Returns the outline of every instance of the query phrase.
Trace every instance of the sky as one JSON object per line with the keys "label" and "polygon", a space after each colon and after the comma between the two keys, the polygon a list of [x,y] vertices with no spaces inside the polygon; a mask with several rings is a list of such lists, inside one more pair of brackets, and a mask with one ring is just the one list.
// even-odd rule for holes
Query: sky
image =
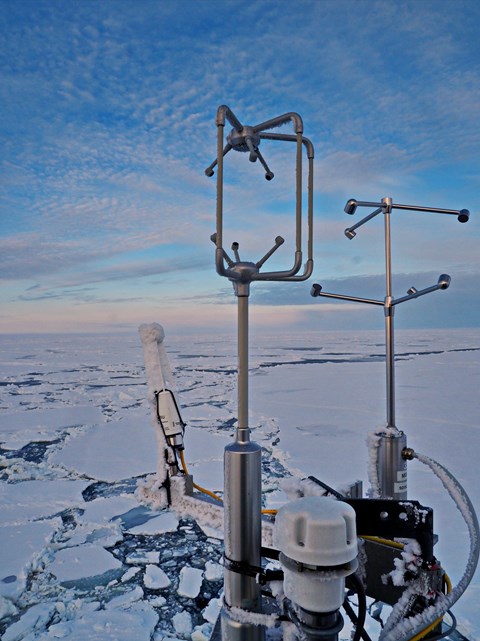
{"label": "sky", "polygon": [[[253,283],[250,301],[250,322],[259,331],[301,331],[305,329],[375,329],[383,326],[383,311],[377,307],[310,297],[311,284],[320,283],[326,291],[382,300],[385,296],[383,215],[371,220],[349,241],[342,231],[372,210],[364,208],[351,217],[342,211],[348,198],[376,202],[388,196],[398,203],[471,210],[470,222],[461,225],[454,216],[394,210],[391,217],[393,296],[402,297],[411,285],[419,289],[435,284],[440,273],[451,274],[451,287],[396,307],[396,327],[480,327],[480,220],[476,197],[480,187],[480,4],[475,0],[295,0],[182,0],[80,0],[0,0],[0,166],[0,333],[128,331],[145,322],[161,322],[171,333],[222,332],[235,325],[236,301],[230,282],[216,273],[211,235],[215,230],[216,181],[203,173],[216,155],[216,113],[219,105],[227,104],[243,124],[254,125],[287,112],[299,112],[315,149],[314,190],[314,274],[304,283]],[[270,261],[270,269],[288,269],[293,261],[294,215],[294,145],[263,140],[260,148],[276,177],[266,182],[260,163],[250,163],[247,155],[232,150],[225,158],[225,249],[238,240],[242,259],[255,262],[266,253],[279,233],[287,241]],[[291,124],[278,132],[292,134]]]}

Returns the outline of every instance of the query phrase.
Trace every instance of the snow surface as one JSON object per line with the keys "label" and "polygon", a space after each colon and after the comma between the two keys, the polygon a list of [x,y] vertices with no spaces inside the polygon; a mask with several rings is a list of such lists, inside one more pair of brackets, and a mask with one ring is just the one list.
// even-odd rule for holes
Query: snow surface
{"label": "snow surface", "polygon": [[[0,636],[6,641],[64,638],[108,641],[183,639],[201,641],[208,638],[221,602],[222,578],[219,507],[198,524],[187,517],[194,507],[186,500],[178,513],[156,509],[141,503],[152,474],[158,471],[157,440],[151,422],[142,345],[136,331],[128,335],[1,336],[0,407]],[[263,484],[265,507],[277,508],[299,489],[298,478],[312,474],[338,489],[360,478],[368,488],[369,457],[366,438],[385,424],[385,389],[382,332],[317,333],[282,336],[252,336],[250,393],[252,437],[263,446]],[[479,512],[480,489],[476,459],[480,446],[478,392],[480,381],[480,330],[447,331],[397,331],[397,426],[407,433],[409,446],[446,466],[459,480]],[[186,427],[186,459],[197,483],[215,491],[222,492],[222,449],[233,437],[236,414],[235,344],[230,337],[170,338],[167,327],[166,346]],[[455,584],[462,576],[468,556],[469,532],[451,499],[429,469],[414,460],[408,464],[410,497],[434,508],[439,542],[434,550]],[[478,570],[466,592],[454,608],[461,631],[472,639],[480,639],[480,575]],[[377,639],[381,627],[374,621],[368,632]],[[347,624],[341,634],[342,640],[349,636]],[[137,490],[138,482],[144,482],[145,492]]]}

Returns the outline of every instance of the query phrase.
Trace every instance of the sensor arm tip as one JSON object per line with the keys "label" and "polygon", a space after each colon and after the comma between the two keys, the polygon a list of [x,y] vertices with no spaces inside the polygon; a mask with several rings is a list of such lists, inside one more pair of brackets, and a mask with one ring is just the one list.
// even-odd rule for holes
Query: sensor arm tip
{"label": "sensor arm tip", "polygon": [[320,284],[314,283],[311,288],[311,289],[310,293],[312,297],[319,297],[322,290],[322,286]]}
{"label": "sensor arm tip", "polygon": [[349,199],[346,204],[344,208],[345,213],[352,215],[354,214],[357,208],[357,200],[353,199]]}
{"label": "sensor arm tip", "polygon": [[415,287],[411,287],[408,291],[407,295],[397,299],[394,299],[391,303],[392,307],[393,306],[438,290],[441,289],[443,290],[448,289],[451,281],[451,277],[447,274],[441,274],[438,279],[437,284],[423,289],[418,291]]}
{"label": "sensor arm tip", "polygon": [[438,288],[443,290],[448,289],[449,286],[451,281],[451,277],[447,274],[441,274],[439,277],[437,285]]}

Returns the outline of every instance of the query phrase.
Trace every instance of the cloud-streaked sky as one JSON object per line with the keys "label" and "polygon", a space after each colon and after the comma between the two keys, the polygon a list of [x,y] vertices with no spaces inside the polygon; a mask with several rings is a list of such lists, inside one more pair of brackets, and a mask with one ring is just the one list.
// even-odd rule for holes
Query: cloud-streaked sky
{"label": "cloud-streaked sky", "polygon": [[[215,273],[210,235],[215,230],[215,181],[204,174],[216,151],[216,107],[227,103],[244,124],[255,124],[289,111],[299,112],[315,148],[315,273],[309,282],[301,284],[253,284],[252,319],[259,327],[291,328],[381,327],[383,312],[309,297],[310,284],[320,281],[328,291],[382,299],[384,295],[382,215],[362,228],[354,240],[347,240],[342,231],[370,210],[359,210],[353,219],[342,211],[348,197],[371,201],[390,195],[395,202],[472,210],[470,221],[463,226],[452,216],[398,212],[392,214],[394,295],[402,297],[409,286],[427,287],[444,271],[452,275],[451,289],[402,305],[397,314],[400,327],[480,326],[480,213],[477,205],[480,186],[480,4],[475,0],[255,0],[137,0],[71,1],[65,0],[0,0],[1,130],[0,227],[0,332],[125,330],[142,322],[159,321],[172,331],[221,330],[233,322],[235,301],[230,284]],[[226,157],[226,241],[239,240],[242,258],[256,260],[265,253],[279,233],[287,239],[274,264],[291,267],[293,164],[291,150],[264,140],[261,149],[277,177],[266,183],[260,167],[234,151]]]}

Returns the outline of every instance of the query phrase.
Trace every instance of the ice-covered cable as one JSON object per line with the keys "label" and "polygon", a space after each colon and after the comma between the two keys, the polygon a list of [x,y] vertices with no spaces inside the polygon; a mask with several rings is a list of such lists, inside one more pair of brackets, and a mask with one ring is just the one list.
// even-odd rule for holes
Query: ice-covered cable
{"label": "ice-covered cable", "polygon": [[[459,510],[467,526],[470,540],[470,549],[466,567],[463,575],[458,583],[448,595],[439,597],[438,602],[427,608],[419,615],[405,619],[401,622],[395,620],[395,626],[390,626],[388,620],[379,640],[388,641],[408,641],[423,631],[437,619],[443,616],[462,596],[472,579],[478,563],[480,552],[480,532],[478,520],[473,506],[467,494],[456,478],[442,465],[427,456],[414,452],[413,457],[428,466],[440,480]],[[395,611],[407,600],[402,597],[388,619],[395,619]]]}
{"label": "ice-covered cable", "polygon": [[472,579],[478,563],[480,552],[480,534],[479,523],[472,502],[459,482],[447,469],[437,462],[427,456],[415,452],[413,456],[426,465],[429,466],[442,483],[455,503],[465,521],[468,529],[470,540],[470,550],[466,568],[462,577],[458,583],[447,597],[451,602],[449,608],[456,602],[465,591]]}

